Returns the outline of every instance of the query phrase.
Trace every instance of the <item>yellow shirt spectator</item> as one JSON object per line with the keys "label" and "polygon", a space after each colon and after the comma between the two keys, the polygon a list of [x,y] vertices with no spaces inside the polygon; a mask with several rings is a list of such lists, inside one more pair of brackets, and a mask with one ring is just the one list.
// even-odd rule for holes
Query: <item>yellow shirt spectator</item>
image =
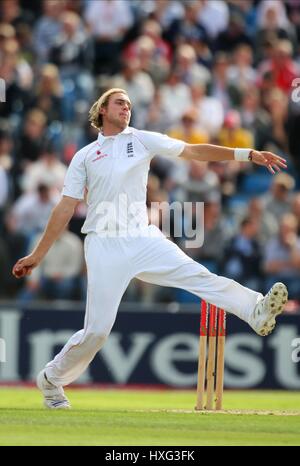
{"label": "yellow shirt spectator", "polygon": [[181,119],[181,123],[178,127],[173,129],[168,132],[168,135],[173,138],[183,140],[190,144],[196,144],[209,143],[210,138],[208,133],[203,129],[195,127],[198,117],[197,111],[195,109],[191,109],[184,113]]}
{"label": "yellow shirt spectator", "polygon": [[249,131],[245,129],[241,128],[241,121],[239,113],[235,110],[230,110],[225,118],[223,127],[219,133],[218,138],[218,143],[227,147],[237,148],[235,147],[244,148],[250,148],[254,146],[254,141],[253,134]]}

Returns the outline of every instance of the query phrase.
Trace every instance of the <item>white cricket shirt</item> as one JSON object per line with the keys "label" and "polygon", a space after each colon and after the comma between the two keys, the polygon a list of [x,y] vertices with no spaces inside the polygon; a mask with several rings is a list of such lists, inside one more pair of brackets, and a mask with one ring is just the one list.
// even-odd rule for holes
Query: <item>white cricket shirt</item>
{"label": "white cricket shirt", "polygon": [[83,233],[95,232],[99,234],[107,232],[111,233],[132,232],[139,230],[148,226],[148,220],[146,202],[146,196],[148,173],[151,160],[155,155],[177,157],[184,151],[185,142],[158,133],[138,130],[128,127],[116,136],[110,136],[104,137],[100,132],[97,140],[77,152],[73,158],[68,169],[62,194],[77,199],[84,199],[85,192],[88,191],[87,200],[88,208],[86,220],[82,228]]}

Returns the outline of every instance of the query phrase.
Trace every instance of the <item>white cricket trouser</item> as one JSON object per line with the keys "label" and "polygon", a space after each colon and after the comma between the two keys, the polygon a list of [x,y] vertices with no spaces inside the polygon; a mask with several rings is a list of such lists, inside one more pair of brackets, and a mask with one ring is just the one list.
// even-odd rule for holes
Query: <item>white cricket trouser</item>
{"label": "white cricket trouser", "polygon": [[67,385],[78,378],[93,359],[95,355],[104,344],[112,329],[121,299],[131,279],[135,277],[149,283],[171,287],[182,288],[220,307],[248,322],[248,316],[262,295],[245,287],[230,279],[212,274],[204,267],[191,259],[182,250],[169,240],[155,226],[148,226],[153,235],[144,237],[100,237],[96,234],[92,233],[85,238],[85,256],[87,265],[88,285],[86,311],[84,328],[73,335],[61,351],[46,367],[47,378],[55,385],[60,386]]}

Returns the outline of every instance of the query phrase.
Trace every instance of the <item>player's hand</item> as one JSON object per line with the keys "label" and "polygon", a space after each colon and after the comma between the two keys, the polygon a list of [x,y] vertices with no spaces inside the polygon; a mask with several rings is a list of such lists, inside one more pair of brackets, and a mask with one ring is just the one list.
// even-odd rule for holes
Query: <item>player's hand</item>
{"label": "player's hand", "polygon": [[14,266],[12,270],[12,274],[17,278],[21,278],[27,275],[30,275],[33,269],[38,266],[40,261],[37,257],[32,254],[29,255],[24,257],[18,260]]}
{"label": "player's hand", "polygon": [[264,151],[260,151],[252,150],[251,154],[253,163],[257,164],[258,165],[264,166],[268,169],[270,173],[275,174],[276,172],[280,172],[282,168],[287,168],[286,160],[283,158],[272,153],[273,152]]}

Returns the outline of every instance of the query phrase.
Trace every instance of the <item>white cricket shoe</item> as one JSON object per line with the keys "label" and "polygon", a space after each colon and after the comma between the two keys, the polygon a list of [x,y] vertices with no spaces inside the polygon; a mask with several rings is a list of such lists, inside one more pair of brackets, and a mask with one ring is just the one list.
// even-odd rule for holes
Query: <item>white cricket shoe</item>
{"label": "white cricket shoe", "polygon": [[71,408],[69,401],[65,395],[62,387],[57,387],[52,384],[48,381],[46,377],[45,370],[42,370],[38,375],[36,380],[37,386],[43,394],[44,398],[44,404],[46,408],[53,409],[67,409]]}
{"label": "white cricket shoe", "polygon": [[275,317],[282,313],[284,306],[288,299],[288,292],[286,286],[282,283],[278,282],[274,284],[265,297],[260,300],[256,305],[253,312],[250,317],[248,322],[255,332],[261,336],[266,336],[270,334],[273,330],[276,324]]}

